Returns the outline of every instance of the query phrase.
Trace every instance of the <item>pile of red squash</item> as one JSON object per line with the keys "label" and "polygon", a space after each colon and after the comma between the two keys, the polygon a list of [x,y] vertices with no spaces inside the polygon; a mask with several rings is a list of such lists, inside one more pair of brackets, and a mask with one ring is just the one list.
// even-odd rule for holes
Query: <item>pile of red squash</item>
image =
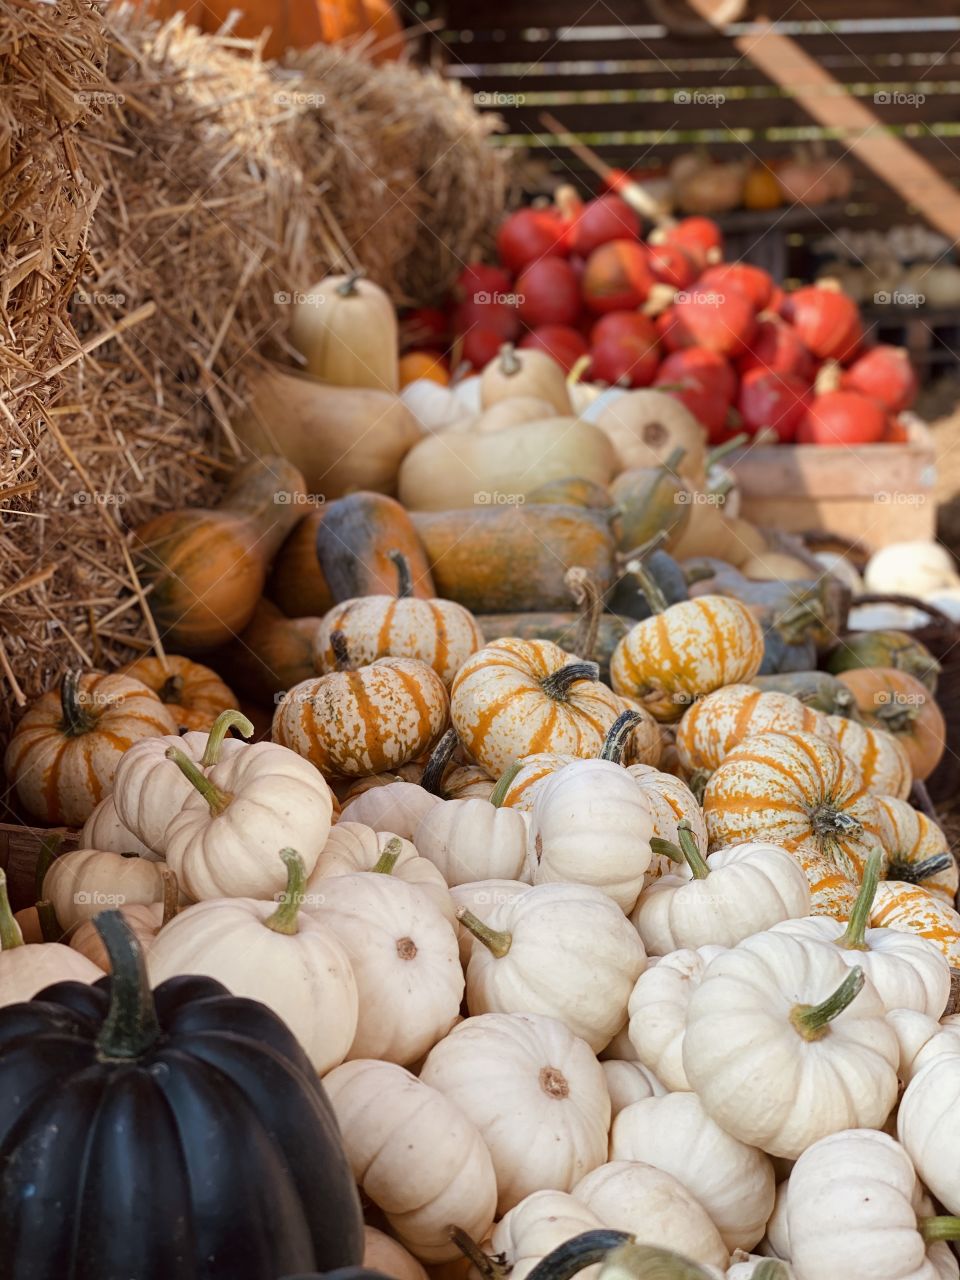
{"label": "pile of red squash", "polygon": [[566,369],[592,381],[633,388],[654,386],[678,398],[704,424],[713,445],[744,431],[752,436],[765,428],[770,442],[841,445],[904,441],[908,436],[899,415],[915,401],[917,378],[904,349],[867,343],[857,304],[838,288],[822,282],[785,293],[764,269],[747,263],[723,261],[723,233],[713,220],[696,215],[642,234],[640,218],[620,196],[607,194],[586,201],[568,200],[547,208],[525,208],[506,215],[497,235],[498,264],[471,264],[460,273],[448,311],[420,308],[408,316],[404,326],[419,348],[438,352],[450,345],[475,372],[485,366],[506,341],[545,351]]}

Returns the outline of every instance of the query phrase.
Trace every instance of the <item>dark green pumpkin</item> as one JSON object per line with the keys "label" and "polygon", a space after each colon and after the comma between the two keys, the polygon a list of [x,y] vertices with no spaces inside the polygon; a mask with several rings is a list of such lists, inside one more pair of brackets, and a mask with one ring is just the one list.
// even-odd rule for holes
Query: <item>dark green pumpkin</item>
{"label": "dark green pumpkin", "polygon": [[823,671],[808,670],[776,674],[758,675],[751,683],[760,690],[783,692],[795,697],[805,704],[829,715],[840,715],[854,719],[859,719],[852,692],[834,676]]}
{"label": "dark green pumpkin", "polygon": [[851,633],[844,636],[828,654],[824,664],[826,670],[835,675],[848,670],[866,667],[885,667],[904,671],[921,681],[931,694],[935,694],[941,666],[926,647],[907,632],[895,630],[877,630]]}
{"label": "dark green pumpkin", "polygon": [[356,1266],[363,1257],[363,1231],[359,1199],[329,1103],[301,1046],[277,1016],[256,1001],[234,998],[218,982],[194,975],[167,980],[151,993],[141,950],[118,912],[97,916],[97,925],[111,958],[113,976],[91,986],[70,982],[52,985],[30,1000],[0,1010],[0,1280],[259,1280],[295,1271]]}
{"label": "dark green pumpkin", "polygon": [[616,505],[613,525],[618,550],[623,553],[631,552],[662,533],[667,538],[679,538],[690,518],[693,495],[689,487],[677,471],[686,451],[679,446],[660,466],[624,470],[612,483],[610,493]]}
{"label": "dark green pumpkin", "polygon": [[[647,571],[662,591],[669,606],[689,598],[687,579],[683,569],[669,554],[661,550],[654,550],[642,558]],[[652,617],[652,612],[638,580],[634,574],[625,572],[616,585],[608,604],[609,609],[613,612],[635,621]]]}

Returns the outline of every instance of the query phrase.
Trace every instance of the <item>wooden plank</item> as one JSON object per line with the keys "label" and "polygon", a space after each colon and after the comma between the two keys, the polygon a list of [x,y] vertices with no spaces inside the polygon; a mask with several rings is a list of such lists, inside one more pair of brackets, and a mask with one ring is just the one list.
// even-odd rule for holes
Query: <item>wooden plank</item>
{"label": "wooden plank", "polygon": [[[644,0],[619,0],[615,7],[602,0],[552,0],[549,5],[520,6],[513,0],[486,0],[481,10],[474,0],[448,0],[442,7],[442,16],[450,26],[478,29],[600,24],[611,25],[616,22],[667,34],[663,25]],[[790,26],[842,23],[849,27],[881,23],[913,27],[924,21],[949,21],[957,17],[955,0],[917,0],[907,15],[900,0],[806,0],[802,5],[793,0],[761,0],[753,8],[765,18]],[[752,12],[744,24],[752,23],[756,17]],[[678,7],[683,0],[672,0]]]}
{"label": "wooden plank", "polygon": [[61,853],[79,846],[79,832],[68,828],[38,828],[25,825],[0,823],[0,866],[6,873],[9,898],[14,911],[33,904],[36,900],[35,889],[37,864],[43,839],[59,836],[64,840]]}

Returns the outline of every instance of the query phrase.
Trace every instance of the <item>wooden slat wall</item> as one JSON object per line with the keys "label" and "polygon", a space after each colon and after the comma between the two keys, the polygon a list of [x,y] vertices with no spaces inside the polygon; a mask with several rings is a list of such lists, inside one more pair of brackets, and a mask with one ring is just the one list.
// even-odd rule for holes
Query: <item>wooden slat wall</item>
{"label": "wooden slat wall", "polygon": [[[845,0],[755,0],[746,21],[713,36],[689,39],[669,34],[642,0],[556,0],[541,5],[495,0],[478,7],[475,0],[444,0],[439,58],[450,75],[482,95],[479,104],[500,112],[506,126],[501,145],[525,149],[556,173],[595,186],[583,166],[540,124],[539,112],[549,110],[612,163],[623,167],[665,165],[680,151],[702,142],[717,156],[742,154],[744,145],[758,157],[781,155],[797,143],[823,138],[835,155],[845,150],[844,138],[819,127],[795,100],[737,52],[733,39],[752,30],[750,19],[762,16],[773,20],[854,96],[873,108],[882,124],[907,140],[947,178],[960,184],[960,2],[951,0]],[[849,222],[885,222],[908,211],[876,176],[856,165],[860,182]]]}

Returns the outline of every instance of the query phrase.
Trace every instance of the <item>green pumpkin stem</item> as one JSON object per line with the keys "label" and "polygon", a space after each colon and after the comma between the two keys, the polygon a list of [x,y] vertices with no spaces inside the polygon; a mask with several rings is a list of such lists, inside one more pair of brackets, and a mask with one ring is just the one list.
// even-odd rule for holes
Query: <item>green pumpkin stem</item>
{"label": "green pumpkin stem", "polygon": [[164,704],[179,704],[182,696],[184,684],[182,674],[170,674],[158,691],[158,696]]}
{"label": "green pumpkin stem", "polygon": [[953,1241],[960,1240],[960,1217],[952,1216],[933,1216],[918,1218],[918,1227],[921,1235],[927,1244],[941,1241]]}
{"label": "green pumpkin stem", "polygon": [[690,869],[694,878],[699,880],[706,879],[710,873],[709,866],[700,851],[695,839],[691,825],[687,819],[683,819],[678,825],[677,830],[680,847],[683,857]]}
{"label": "green pumpkin stem", "polygon": [[509,953],[512,943],[512,936],[509,932],[493,930],[465,907],[459,907],[456,913],[457,920],[498,959],[505,957]]}
{"label": "green pumpkin stem", "polygon": [[750,1280],[788,1280],[788,1274],[785,1264],[781,1261],[770,1257],[760,1262],[753,1272]]}
{"label": "green pumpkin stem", "polygon": [[236,728],[243,738],[250,738],[255,731],[253,723],[239,710],[229,709],[219,715],[210,730],[201,762],[202,767],[210,767],[219,762],[221,748],[225,737],[231,728]]}
{"label": "green pumpkin stem", "polygon": [[431,794],[445,798],[445,793],[442,786],[443,778],[454,752],[459,744],[459,739],[456,729],[450,728],[443,734],[430,756],[420,781],[420,786]]}
{"label": "green pumpkin stem", "polygon": [[881,875],[883,856],[882,852],[878,847],[870,855],[864,868],[861,885],[845,931],[836,941],[836,945],[846,950],[866,950],[865,935]]}
{"label": "green pumpkin stem", "polygon": [[22,933],[11,909],[8,892],[6,875],[4,871],[0,868],[0,951],[5,951],[24,945]]}
{"label": "green pumpkin stem", "polygon": [[588,569],[581,566],[574,566],[568,569],[564,577],[564,582],[580,612],[573,644],[574,652],[587,660],[595,652],[601,615],[603,611],[603,595],[595,578]]}
{"label": "green pumpkin stem", "polygon": [[402,844],[399,837],[393,836],[386,844],[377,861],[372,868],[372,872],[382,874],[391,874],[402,852]]}
{"label": "green pumpkin stem", "polygon": [[80,693],[80,683],[81,673],[77,671],[67,671],[62,678],[60,688],[61,712],[61,730],[68,737],[81,736],[91,731],[97,721],[81,706]]}
{"label": "green pumpkin stem", "polygon": [[796,1004],[790,1013],[790,1020],[798,1034],[807,1041],[819,1040],[829,1032],[829,1023],[847,1008],[860,992],[864,984],[865,978],[862,968],[854,967],[848,974],[838,988],[819,1005]]}
{"label": "green pumpkin stem", "polygon": [[568,700],[570,685],[582,680],[599,681],[599,666],[593,661],[577,661],[568,664],[539,681],[542,688],[549,697],[562,702]]}
{"label": "green pumpkin stem", "polygon": [[173,761],[185,776],[208,803],[211,813],[215,817],[223,813],[229,805],[231,797],[207,779],[195,762],[190,759],[181,749],[172,746],[165,751],[165,757]]}
{"label": "green pumpkin stem", "polygon": [[512,341],[502,344],[499,352],[498,363],[499,372],[505,376],[512,377],[521,372],[522,364],[517,355],[515,347]]}
{"label": "green pumpkin stem", "polygon": [[607,732],[601,749],[597,758],[618,764],[622,763],[623,754],[630,737],[636,725],[644,718],[638,711],[628,708],[621,713]]}
{"label": "green pumpkin stem", "polygon": [[334,656],[335,668],[337,672],[346,672],[354,670],[354,666],[350,655],[346,636],[341,630],[334,630],[329,636],[329,644]]}
{"label": "green pumpkin stem", "polygon": [[490,803],[497,808],[502,807],[510,787],[522,768],[521,761],[517,760],[509,766],[497,781],[489,798]]}
{"label": "green pumpkin stem", "polygon": [[161,928],[165,927],[178,913],[179,905],[179,886],[176,874],[171,867],[162,864],[159,869],[162,883],[162,907]]}
{"label": "green pumpkin stem", "polygon": [[629,1239],[624,1244],[609,1253],[604,1260],[599,1275],[605,1280],[709,1280],[709,1273],[698,1264],[672,1251],[659,1246],[638,1244]]}
{"label": "green pumpkin stem", "polygon": [[748,441],[749,437],[747,433],[743,432],[737,434],[708,452],[706,459],[706,469],[708,470]]}
{"label": "green pumpkin stem", "polygon": [[413,594],[413,585],[411,569],[407,556],[402,552],[396,549],[392,549],[387,552],[389,558],[396,568],[398,577],[398,584],[397,599],[410,599]]}
{"label": "green pumpkin stem", "polygon": [[663,837],[653,836],[649,841],[652,853],[658,856],[665,856],[675,863],[682,864],[685,860],[682,850],[677,844]]}
{"label": "green pumpkin stem", "polygon": [[687,451],[685,447],[681,445],[677,445],[671,451],[661,465],[664,471],[672,474],[676,474],[678,468],[686,455]]}
{"label": "green pumpkin stem", "polygon": [[287,867],[287,885],[280,898],[280,905],[264,922],[266,927],[277,933],[292,936],[299,932],[298,915],[303,899],[307,880],[307,876],[303,860],[296,851],[289,847],[281,850],[279,855]]}
{"label": "green pumpkin stem", "polygon": [[41,838],[40,850],[37,861],[35,879],[35,897],[39,900],[43,895],[43,886],[47,873],[63,847],[63,837],[59,835],[49,834]]}
{"label": "green pumpkin stem", "polygon": [[366,274],[362,268],[357,268],[349,272],[341,283],[336,286],[336,291],[338,295],[345,298],[350,297],[355,297],[358,293],[357,284]]}
{"label": "green pumpkin stem", "polygon": [[640,590],[653,614],[657,615],[665,613],[669,607],[669,603],[662,589],[641,559],[631,559],[625,567],[626,571],[636,578]]}
{"label": "green pumpkin stem", "polygon": [[109,1007],[97,1039],[98,1056],[103,1061],[116,1061],[137,1059],[147,1053],[159,1038],[161,1033],[141,945],[119,911],[111,910],[94,916],[94,925],[104,945],[110,960]]}
{"label": "green pumpkin stem", "polygon": [[947,852],[930,857],[918,863],[891,861],[887,869],[887,879],[909,883],[922,886],[924,881],[932,878],[947,870],[954,862],[953,856]]}
{"label": "green pumpkin stem", "polygon": [[45,943],[59,942],[63,936],[64,932],[58,920],[53,903],[46,899],[41,899],[35,904],[42,937]]}
{"label": "green pumpkin stem", "polygon": [[590,1266],[602,1262],[620,1246],[632,1242],[632,1237],[627,1233],[610,1229],[602,1228],[586,1232],[563,1243],[541,1259],[527,1275],[527,1280],[571,1280],[577,1273]]}

